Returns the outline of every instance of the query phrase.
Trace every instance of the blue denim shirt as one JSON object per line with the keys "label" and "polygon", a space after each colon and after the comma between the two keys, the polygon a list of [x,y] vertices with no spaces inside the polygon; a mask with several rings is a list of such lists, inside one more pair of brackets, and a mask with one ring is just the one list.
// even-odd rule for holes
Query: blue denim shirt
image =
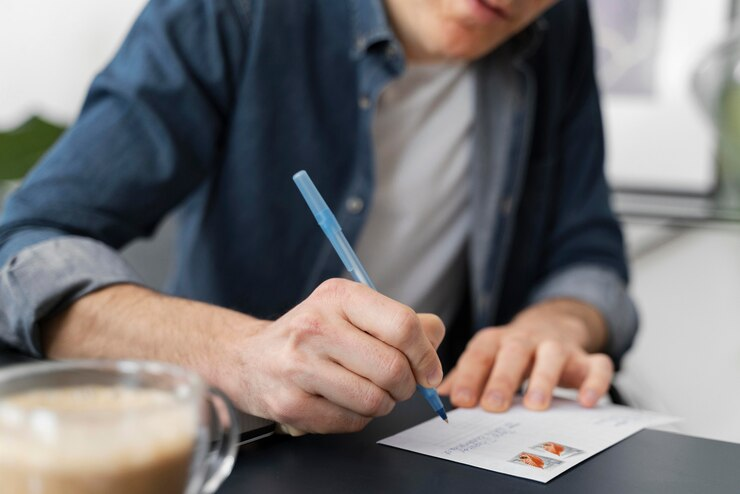
{"label": "blue denim shirt", "polygon": [[[146,7],[113,61],[94,81],[77,122],[33,170],[7,204],[0,225],[0,339],[33,355],[41,355],[37,321],[89,292],[114,283],[139,281],[115,251],[133,239],[151,234],[166,212],[177,208],[181,217],[177,270],[170,287],[171,293],[240,310],[261,318],[276,318],[307,296],[322,280],[340,275],[342,267],[290,179],[294,172],[305,167],[337,216],[350,242],[356,241],[372,204],[373,174],[371,119],[381,89],[404,70],[404,55],[379,0],[157,0]],[[630,345],[637,326],[636,312],[626,292],[627,273],[620,230],[610,208],[603,170],[603,144],[598,96],[593,75],[591,34],[586,1],[561,2],[536,23],[475,64],[477,84],[474,147],[471,168],[473,221],[468,246],[468,321],[465,338],[481,327],[504,323],[529,304],[553,297],[570,297],[590,303],[600,310],[609,325],[609,353],[617,361]]]}

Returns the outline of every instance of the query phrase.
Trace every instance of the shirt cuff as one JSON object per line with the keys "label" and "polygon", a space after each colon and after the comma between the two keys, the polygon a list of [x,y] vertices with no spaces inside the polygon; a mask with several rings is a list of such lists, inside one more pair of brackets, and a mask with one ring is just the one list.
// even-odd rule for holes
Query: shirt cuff
{"label": "shirt cuff", "polygon": [[532,304],[555,298],[567,298],[576,299],[592,306],[599,310],[606,322],[608,330],[608,339],[606,352],[613,360],[617,369],[623,356],[632,345],[638,326],[638,315],[634,304],[627,292],[626,283],[613,271],[602,266],[584,264],[570,267],[556,273],[537,286],[528,301]]}
{"label": "shirt cuff", "polygon": [[100,242],[89,238],[73,236],[63,236],[44,241],[24,248],[6,262],[0,270],[0,340],[17,349],[35,357],[42,357],[38,321],[89,293],[113,284],[126,283],[142,284],[140,278],[115,250]]}

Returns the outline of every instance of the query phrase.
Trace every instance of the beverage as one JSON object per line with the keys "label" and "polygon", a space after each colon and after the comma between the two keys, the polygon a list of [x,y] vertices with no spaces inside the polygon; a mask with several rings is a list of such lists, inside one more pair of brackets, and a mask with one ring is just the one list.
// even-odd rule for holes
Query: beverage
{"label": "beverage", "polygon": [[[161,370],[173,370],[165,365],[153,377],[158,385],[142,378],[141,369],[137,370],[136,381],[122,378],[117,369],[109,369],[99,376],[100,369],[87,369],[66,374],[61,372],[43,379],[23,371],[34,366],[56,364],[33,364],[29,366],[16,366],[15,379],[3,379],[4,371],[0,371],[0,493],[26,494],[159,494],[199,492],[207,477],[221,476],[205,492],[212,492],[229,472],[203,469],[205,451],[210,446],[210,426],[204,418],[212,419],[197,387],[199,380],[182,369],[183,375],[171,382],[172,376]],[[237,436],[234,423],[222,428],[228,437],[220,441],[233,456],[235,444],[228,443]],[[181,377],[196,379],[191,384]],[[142,364],[156,367],[162,364]]]}
{"label": "beverage", "polygon": [[[196,418],[190,410],[164,391],[147,389],[132,389],[102,386],[85,386],[32,391],[13,395],[0,401],[0,426],[19,412],[37,414],[29,420],[29,427],[37,429],[37,433],[0,436],[0,490],[16,493],[34,492],[40,487],[44,493],[63,494],[104,493],[109,494],[184,493],[195,442]],[[49,414],[76,414],[76,419],[66,421],[62,428]],[[136,418],[122,425],[120,417],[132,413]]]}

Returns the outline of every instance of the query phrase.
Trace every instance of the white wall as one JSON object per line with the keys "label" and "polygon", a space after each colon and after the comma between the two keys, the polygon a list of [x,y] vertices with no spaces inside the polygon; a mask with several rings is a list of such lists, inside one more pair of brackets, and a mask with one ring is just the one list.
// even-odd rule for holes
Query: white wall
{"label": "white wall", "polygon": [[138,13],[145,4],[145,0],[0,0],[0,128],[12,128],[21,123],[31,114],[38,113],[51,120],[67,124],[73,121],[78,112],[90,81],[112,56]]}

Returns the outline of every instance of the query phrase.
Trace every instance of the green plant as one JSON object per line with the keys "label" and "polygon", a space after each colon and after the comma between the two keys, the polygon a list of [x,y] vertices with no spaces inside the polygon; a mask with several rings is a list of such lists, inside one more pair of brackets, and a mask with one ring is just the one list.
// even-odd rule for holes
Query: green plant
{"label": "green plant", "polygon": [[24,177],[28,171],[55,142],[64,131],[64,127],[56,125],[34,116],[17,128],[6,132],[0,132],[0,180],[18,180]]}

